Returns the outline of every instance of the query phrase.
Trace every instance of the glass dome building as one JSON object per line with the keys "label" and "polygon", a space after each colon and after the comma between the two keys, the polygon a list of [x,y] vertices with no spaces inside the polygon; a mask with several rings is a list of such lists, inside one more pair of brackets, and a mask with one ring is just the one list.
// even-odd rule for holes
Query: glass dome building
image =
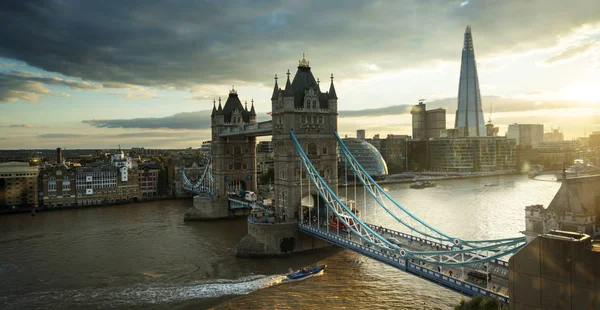
{"label": "glass dome building", "polygon": [[[388,173],[387,165],[380,153],[373,145],[362,139],[350,138],[344,138],[342,140],[352,154],[369,175],[375,179],[380,179],[385,177]],[[354,174],[351,166],[345,163],[346,158],[342,155],[340,150],[339,162],[338,166],[340,179],[344,179],[347,175],[349,180],[354,180]],[[347,171],[343,170],[347,169]]]}

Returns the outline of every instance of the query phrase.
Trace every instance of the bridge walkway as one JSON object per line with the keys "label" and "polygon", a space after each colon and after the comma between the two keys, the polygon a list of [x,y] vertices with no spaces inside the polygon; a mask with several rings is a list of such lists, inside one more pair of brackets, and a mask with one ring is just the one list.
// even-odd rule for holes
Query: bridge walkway
{"label": "bridge walkway", "polygon": [[[464,278],[461,268],[446,266],[440,271],[437,266],[416,261],[407,256],[403,257],[397,254],[388,252],[362,243],[358,238],[349,233],[331,229],[328,233],[326,224],[321,225],[321,229],[317,229],[317,224],[302,223],[298,222],[299,230],[329,242],[338,246],[346,248],[384,263],[401,270],[421,277],[468,296],[484,295],[497,297],[503,304],[508,305],[508,279],[493,275],[487,290],[485,281],[476,281],[466,275],[471,271],[482,271],[471,267],[464,267]],[[442,244],[388,229],[384,234],[388,236],[392,236],[403,243],[402,247],[409,251],[425,251],[434,250],[439,246],[447,246]],[[499,260],[493,264],[500,265],[506,264],[505,270],[508,268],[508,263]],[[373,227],[380,227],[375,225],[369,225]],[[422,247],[420,241],[424,241]],[[449,275],[452,270],[452,276]]]}

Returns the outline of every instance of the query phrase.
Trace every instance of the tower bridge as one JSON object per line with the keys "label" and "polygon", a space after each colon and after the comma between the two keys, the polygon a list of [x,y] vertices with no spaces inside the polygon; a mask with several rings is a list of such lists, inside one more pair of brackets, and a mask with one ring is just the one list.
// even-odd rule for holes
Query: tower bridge
{"label": "tower bridge", "polygon": [[[236,247],[236,255],[258,257],[277,256],[334,245],[346,248],[417,276],[470,296],[481,295],[498,297],[502,303],[508,304],[508,264],[503,259],[525,246],[525,237],[488,240],[467,240],[446,234],[416,216],[386,193],[368,174],[351,153],[337,134],[338,100],[332,74],[328,90],[323,91],[319,82],[313,76],[309,62],[303,58],[299,63],[293,79],[288,69],[285,85],[280,87],[276,76],[271,98],[272,120],[257,123],[253,100],[250,109],[241,103],[236,90],[232,88],[224,105],[221,99],[214,103],[211,117],[212,151],[205,173],[194,183],[184,177],[188,188],[197,191],[193,207],[186,211],[185,220],[227,218],[241,213],[244,208],[259,206],[233,194],[243,190],[256,190],[256,137],[271,135],[274,147],[274,168],[275,172],[273,205],[264,213],[266,217],[259,220],[252,216],[247,219],[248,233]],[[350,166],[357,180],[361,182],[365,198],[362,205],[356,201],[356,187],[352,198],[347,187],[338,189],[338,146],[345,165]],[[412,234],[408,234],[367,222],[366,196]],[[345,197],[340,196],[345,188]]]}

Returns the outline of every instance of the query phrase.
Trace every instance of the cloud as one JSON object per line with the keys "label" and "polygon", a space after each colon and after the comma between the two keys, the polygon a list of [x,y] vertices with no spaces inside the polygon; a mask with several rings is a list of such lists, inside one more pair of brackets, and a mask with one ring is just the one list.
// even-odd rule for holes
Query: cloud
{"label": "cloud", "polygon": [[80,134],[64,133],[50,133],[48,134],[40,134],[38,137],[42,139],[70,139],[83,137],[85,135]]}
{"label": "cloud", "polygon": [[0,72],[0,102],[10,102],[25,101],[29,103],[34,103],[38,100],[40,96],[63,96],[68,97],[69,95],[64,93],[56,94],[46,87],[46,85],[56,85],[65,86],[75,90],[95,90],[102,87],[88,82],[82,81],[67,80],[54,77],[43,77],[30,72],[18,71],[9,71],[7,72]]}
{"label": "cloud", "polygon": [[463,7],[469,4],[469,0],[467,0],[463,2],[460,4],[460,7]]}
{"label": "cloud", "polygon": [[155,93],[147,91],[143,91],[145,92],[131,93],[127,93],[125,96],[125,98],[130,99],[146,99],[155,98],[157,97]]}
{"label": "cloud", "polygon": [[[170,129],[188,129],[192,130],[197,129],[206,129],[210,128],[211,122],[210,118],[211,110],[204,110],[202,111],[178,113],[171,116],[155,118],[118,119],[108,120],[85,120],[81,122],[99,128],[115,128]],[[537,110],[548,110],[570,108],[588,108],[587,104],[574,101],[545,101],[541,102],[532,100],[518,99],[510,99],[494,96],[485,96],[481,99],[487,106],[490,102],[494,104],[494,112],[515,112]],[[350,110],[345,110],[339,111],[339,118],[351,118],[374,117],[399,115],[408,115],[413,105],[396,105],[387,107],[374,109]],[[448,114],[452,114],[456,111],[457,98],[446,98],[443,99],[427,102],[427,109],[431,109],[442,108],[446,109]],[[269,120],[270,116],[258,112],[258,122]]]}
{"label": "cloud", "polygon": [[462,35],[466,24],[472,24],[478,57],[505,52],[517,47],[525,50],[555,45],[557,37],[567,35],[578,26],[599,22],[600,3],[596,0],[580,0],[575,7],[568,1],[445,1],[433,3],[429,1],[414,1],[405,3],[358,1],[332,2],[312,1],[225,1],[129,2],[126,9],[114,10],[122,4],[119,0],[80,3],[75,0],[38,0],[34,1],[1,1],[0,6],[0,43],[0,57],[22,60],[32,66],[89,81],[183,88],[198,84],[220,84],[234,80],[269,83],[273,73],[283,73],[288,68],[292,69],[303,51],[314,66],[334,73],[341,78],[355,78],[372,73],[373,68],[389,72],[445,60],[455,61],[462,46]]}
{"label": "cloud", "polygon": [[12,124],[7,127],[16,128],[33,128],[33,125],[31,124],[21,123],[23,124]]}
{"label": "cloud", "polygon": [[553,64],[558,62],[562,62],[572,60],[592,49],[595,45],[597,48],[598,44],[594,42],[593,43],[589,43],[573,47],[570,48],[557,55],[548,58],[545,62],[549,64]]}

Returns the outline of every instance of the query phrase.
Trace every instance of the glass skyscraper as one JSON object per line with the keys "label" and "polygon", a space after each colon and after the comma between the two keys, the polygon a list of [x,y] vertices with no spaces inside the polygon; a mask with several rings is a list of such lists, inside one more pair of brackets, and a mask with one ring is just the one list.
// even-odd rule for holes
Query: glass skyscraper
{"label": "glass skyscraper", "polygon": [[462,52],[461,69],[458,96],[458,109],[456,113],[455,124],[455,128],[463,128],[464,136],[479,137],[486,136],[485,122],[484,121],[478,77],[471,31],[471,27],[467,26],[464,36],[464,46]]}

